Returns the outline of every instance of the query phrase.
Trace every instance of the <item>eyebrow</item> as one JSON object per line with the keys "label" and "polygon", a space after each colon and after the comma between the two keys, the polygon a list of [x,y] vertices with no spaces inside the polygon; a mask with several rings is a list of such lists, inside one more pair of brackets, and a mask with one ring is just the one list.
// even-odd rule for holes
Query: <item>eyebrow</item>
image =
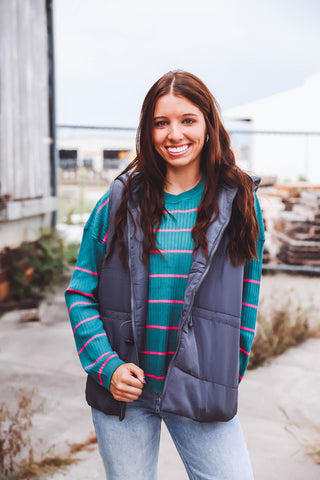
{"label": "eyebrow", "polygon": [[[194,113],[186,113],[180,116],[185,117],[189,117],[191,116],[198,117],[198,114]],[[155,116],[154,119],[164,118],[168,118],[164,115],[158,115],[160,116]]]}

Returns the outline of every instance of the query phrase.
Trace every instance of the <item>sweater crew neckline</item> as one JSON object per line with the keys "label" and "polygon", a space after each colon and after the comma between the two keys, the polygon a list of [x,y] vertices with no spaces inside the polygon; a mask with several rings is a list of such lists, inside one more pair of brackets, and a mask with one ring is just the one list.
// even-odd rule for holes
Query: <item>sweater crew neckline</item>
{"label": "sweater crew neckline", "polygon": [[203,191],[204,186],[205,182],[203,176],[196,186],[191,189],[186,191],[179,194],[173,194],[166,192],[164,192],[164,197],[165,203],[172,204],[180,203],[182,201],[187,200],[193,198]]}

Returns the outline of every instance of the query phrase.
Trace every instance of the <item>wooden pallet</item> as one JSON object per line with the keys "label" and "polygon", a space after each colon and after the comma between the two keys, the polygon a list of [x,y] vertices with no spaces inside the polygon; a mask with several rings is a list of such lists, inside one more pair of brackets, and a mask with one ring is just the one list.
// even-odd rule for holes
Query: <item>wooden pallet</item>
{"label": "wooden pallet", "polygon": [[299,265],[310,265],[320,266],[320,240],[298,240],[291,237],[286,234],[278,231],[276,235],[281,244],[280,250],[278,256],[278,258],[281,262],[290,264]]}

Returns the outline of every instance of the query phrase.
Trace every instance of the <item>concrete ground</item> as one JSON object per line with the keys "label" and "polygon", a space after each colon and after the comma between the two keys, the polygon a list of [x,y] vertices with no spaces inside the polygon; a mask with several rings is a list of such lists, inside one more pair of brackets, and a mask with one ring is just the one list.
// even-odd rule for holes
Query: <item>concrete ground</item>
{"label": "concrete ground", "polygon": [[[45,400],[43,411],[35,415],[32,439],[36,452],[66,453],[68,443],[83,442],[93,430],[89,410],[84,399],[85,376],[78,360],[67,316],[62,289],[58,289],[41,307],[41,322],[19,323],[17,312],[10,312],[0,318],[0,399],[13,406],[14,398],[11,387],[37,388],[39,397]],[[290,350],[267,365],[253,371],[248,371],[240,387],[239,415],[248,445],[256,480],[318,480],[320,476],[320,466],[305,452],[308,445],[320,445],[320,339],[312,339],[298,347]],[[262,298],[273,303],[291,295],[294,301],[318,304],[320,279],[281,275],[263,278]],[[90,450],[83,451],[78,455],[81,460],[64,471],[50,476],[50,480],[102,480],[104,476],[103,467],[95,444]],[[161,441],[159,464],[159,480],[186,480],[187,476],[167,430],[163,427]]]}

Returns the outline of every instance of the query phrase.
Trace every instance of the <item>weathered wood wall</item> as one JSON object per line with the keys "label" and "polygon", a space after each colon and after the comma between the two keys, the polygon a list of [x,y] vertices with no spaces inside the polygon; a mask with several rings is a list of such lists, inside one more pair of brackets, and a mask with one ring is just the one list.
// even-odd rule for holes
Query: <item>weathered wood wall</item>
{"label": "weathered wood wall", "polygon": [[0,198],[5,196],[10,201],[26,200],[47,197],[51,196],[50,175],[48,80],[46,0],[0,0],[0,152]]}

